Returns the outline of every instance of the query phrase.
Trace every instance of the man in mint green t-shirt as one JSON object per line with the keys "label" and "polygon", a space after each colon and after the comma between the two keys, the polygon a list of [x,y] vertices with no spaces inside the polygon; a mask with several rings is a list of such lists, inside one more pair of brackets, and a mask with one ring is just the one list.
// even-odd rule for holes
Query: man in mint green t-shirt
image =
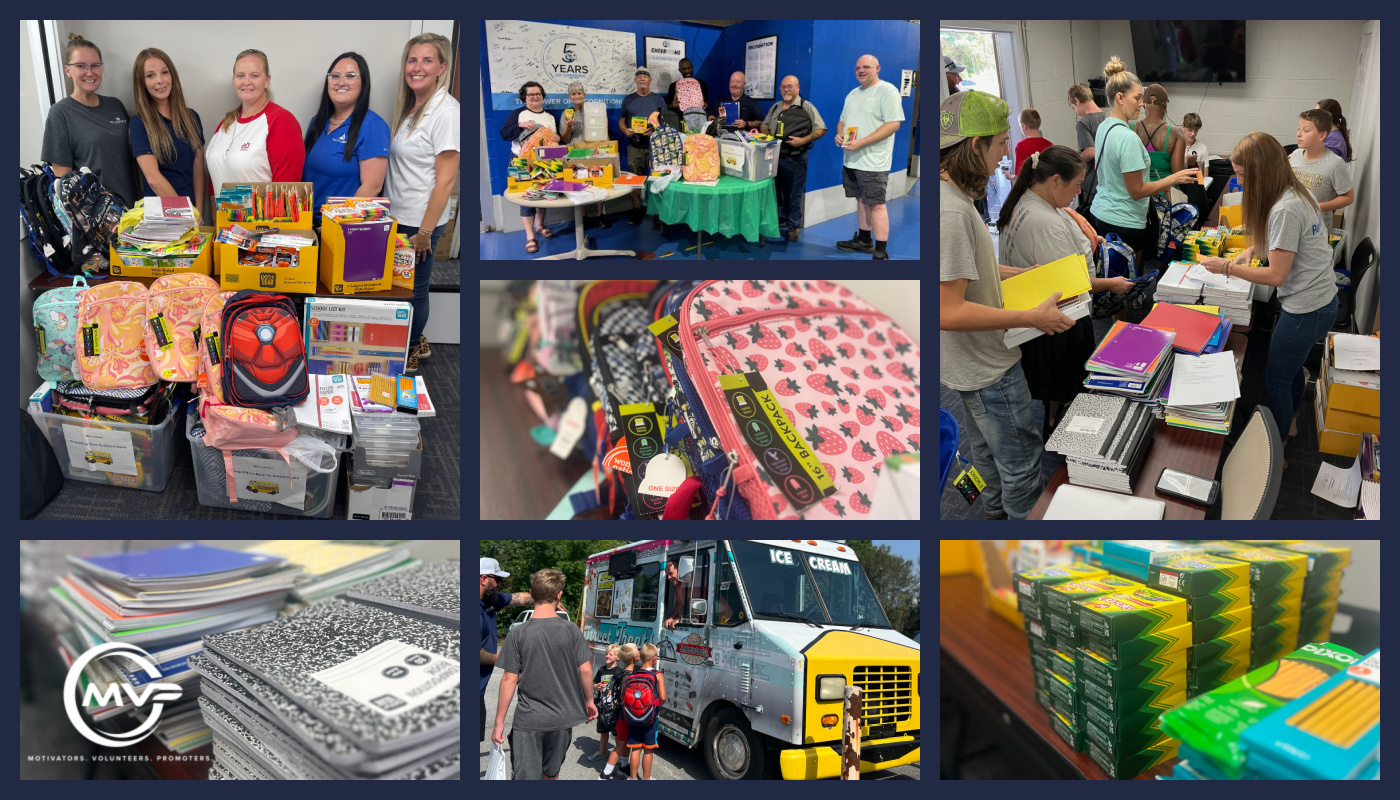
{"label": "man in mint green t-shirt", "polygon": [[842,180],[846,196],[858,199],[858,231],[852,239],[836,243],[839,249],[872,254],[872,259],[887,260],[886,248],[889,226],[886,203],[886,193],[894,146],[894,135],[904,118],[899,90],[892,84],[879,79],[880,65],[875,56],[866,54],[860,57],[856,65],[856,77],[860,85],[848,93],[837,127],[836,144],[844,150]]}

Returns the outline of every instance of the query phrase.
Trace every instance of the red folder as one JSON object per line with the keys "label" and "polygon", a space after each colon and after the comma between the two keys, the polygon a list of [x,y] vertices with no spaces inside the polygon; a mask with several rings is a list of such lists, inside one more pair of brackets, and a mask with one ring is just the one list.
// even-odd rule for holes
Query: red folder
{"label": "red folder", "polygon": [[1182,353],[1200,354],[1223,321],[1220,316],[1185,308],[1168,303],[1157,302],[1152,310],[1140,324],[1145,327],[1149,327],[1165,331],[1174,331],[1176,335],[1172,348]]}

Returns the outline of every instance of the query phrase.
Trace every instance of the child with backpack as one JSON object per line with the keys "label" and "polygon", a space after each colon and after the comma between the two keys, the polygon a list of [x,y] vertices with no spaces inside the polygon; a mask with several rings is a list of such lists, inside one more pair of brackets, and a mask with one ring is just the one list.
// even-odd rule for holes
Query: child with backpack
{"label": "child with backpack", "polygon": [[594,686],[595,702],[599,711],[597,730],[600,735],[599,751],[588,758],[589,763],[597,762],[607,755],[609,736],[617,722],[617,706],[613,683],[620,681],[625,669],[617,661],[622,646],[611,643],[606,650],[603,670],[599,671]]}
{"label": "child with backpack", "polygon": [[[633,672],[640,657],[638,647],[634,644],[629,643],[622,646],[617,654],[621,665],[621,672],[611,685],[611,702],[615,710],[617,739],[615,748],[608,758],[608,762],[598,779],[605,780],[611,779],[620,759],[621,773],[626,778],[630,767],[627,745],[630,732],[628,720],[622,710],[622,686],[627,676]],[[602,714],[600,705],[600,719]]]}
{"label": "child with backpack", "polygon": [[637,756],[632,759],[631,777],[636,779],[640,763],[644,780],[650,780],[653,751],[657,746],[657,708],[667,700],[662,674],[655,668],[658,651],[654,644],[646,643],[641,648],[642,666],[624,679],[622,687],[622,703],[623,715],[627,720],[629,731],[627,746]]}

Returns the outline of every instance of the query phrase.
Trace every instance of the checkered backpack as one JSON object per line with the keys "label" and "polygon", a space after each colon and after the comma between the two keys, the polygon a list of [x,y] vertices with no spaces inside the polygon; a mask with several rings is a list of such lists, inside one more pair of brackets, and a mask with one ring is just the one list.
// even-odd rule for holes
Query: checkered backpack
{"label": "checkered backpack", "polygon": [[683,167],[685,159],[685,152],[681,133],[669,125],[663,124],[650,135],[651,168],[655,170],[664,166],[670,166]]}

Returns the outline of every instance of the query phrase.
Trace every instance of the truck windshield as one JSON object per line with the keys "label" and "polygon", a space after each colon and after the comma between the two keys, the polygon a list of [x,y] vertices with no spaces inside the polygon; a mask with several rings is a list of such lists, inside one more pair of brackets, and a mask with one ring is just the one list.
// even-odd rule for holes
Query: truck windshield
{"label": "truck windshield", "polygon": [[798,550],[749,541],[735,540],[731,544],[739,570],[754,606],[755,615],[761,618],[781,618],[792,614],[821,623],[852,626],[858,623],[865,627],[891,627],[859,562],[820,556]]}

